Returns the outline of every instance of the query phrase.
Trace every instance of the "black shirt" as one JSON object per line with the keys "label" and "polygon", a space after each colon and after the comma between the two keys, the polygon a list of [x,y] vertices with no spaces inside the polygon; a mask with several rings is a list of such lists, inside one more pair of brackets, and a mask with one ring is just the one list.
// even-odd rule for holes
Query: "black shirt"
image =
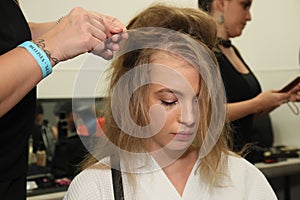
{"label": "black shirt", "polygon": [[[231,103],[243,101],[251,99],[258,95],[262,91],[259,83],[255,76],[247,65],[242,58],[237,49],[233,46],[235,52],[250,72],[247,74],[243,74],[237,71],[232,64],[222,52],[216,52],[216,54],[220,68],[220,70],[226,92],[227,102]],[[231,124],[233,131],[232,131],[234,146],[234,150],[239,151],[247,143],[254,142],[254,135],[252,130],[253,128],[253,115],[249,115],[232,122]]]}
{"label": "black shirt", "polygon": [[[18,176],[26,174],[28,159],[28,139],[33,127],[36,105],[36,88],[34,88],[15,106],[8,112],[0,118],[0,181],[13,179]],[[19,44],[23,42],[31,39],[31,34],[27,23],[17,3],[13,0],[0,0],[0,55],[1,55],[14,48]]]}

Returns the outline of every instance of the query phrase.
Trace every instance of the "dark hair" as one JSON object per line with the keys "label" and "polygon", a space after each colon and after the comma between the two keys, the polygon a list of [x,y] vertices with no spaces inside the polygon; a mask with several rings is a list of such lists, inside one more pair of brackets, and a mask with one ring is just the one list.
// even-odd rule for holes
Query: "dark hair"
{"label": "dark hair", "polygon": [[203,10],[207,12],[211,12],[211,7],[213,0],[198,0],[198,7]]}

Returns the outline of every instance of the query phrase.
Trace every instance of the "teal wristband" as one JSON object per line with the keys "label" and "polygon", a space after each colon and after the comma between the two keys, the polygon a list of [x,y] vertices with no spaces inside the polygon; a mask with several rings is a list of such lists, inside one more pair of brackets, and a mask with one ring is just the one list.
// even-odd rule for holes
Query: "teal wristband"
{"label": "teal wristband", "polygon": [[37,46],[37,45],[30,41],[25,41],[25,42],[19,45],[18,46],[18,47],[22,47],[26,49],[35,59],[38,63],[40,67],[42,72],[43,78],[47,77],[48,75],[52,73],[52,66],[50,61],[45,52]]}

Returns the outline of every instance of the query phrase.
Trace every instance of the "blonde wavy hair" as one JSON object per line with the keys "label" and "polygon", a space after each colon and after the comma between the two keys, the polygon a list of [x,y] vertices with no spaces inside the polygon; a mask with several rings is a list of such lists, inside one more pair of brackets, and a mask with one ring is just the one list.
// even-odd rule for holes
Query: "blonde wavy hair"
{"label": "blonde wavy hair", "polygon": [[[128,25],[129,39],[121,46],[121,50],[112,63],[109,69],[109,92],[105,115],[106,119],[105,134],[109,142],[105,143],[95,151],[97,155],[90,156],[83,162],[83,168],[91,167],[100,159],[118,153],[108,146],[112,144],[119,148],[128,152],[140,153],[147,152],[146,147],[149,139],[142,137],[136,137],[120,128],[119,123],[126,123],[128,120],[122,109],[125,105],[122,105],[119,110],[117,104],[122,104],[122,100],[116,102],[112,97],[116,92],[120,99],[132,91],[128,105],[129,114],[132,120],[139,126],[143,127],[149,125],[148,96],[148,85],[143,83],[150,78],[147,73],[147,67],[151,62],[153,56],[159,51],[164,51],[175,55],[181,57],[191,63],[199,72],[201,77],[199,81],[200,89],[199,100],[198,98],[200,114],[198,134],[190,147],[200,149],[206,137],[212,121],[212,107],[219,106],[220,110],[225,110],[226,102],[223,91],[222,79],[221,79],[217,62],[212,50],[215,46],[216,36],[216,29],[214,21],[204,12],[197,9],[189,8],[182,8],[160,4],[156,4],[143,11],[131,20]],[[229,153],[229,126],[226,118],[221,127],[221,133],[215,144],[206,156],[202,160],[197,170],[201,170],[200,175],[203,181],[210,185],[221,185],[222,178],[226,176],[227,158],[223,155]],[[143,66],[146,70],[132,74],[123,84],[122,89],[116,90],[116,87],[121,78],[137,66]],[[147,48],[139,48],[139,42],[149,45]],[[218,106],[212,103],[212,98],[221,102]],[[152,27],[163,28],[163,33],[158,30]],[[174,30],[181,33],[179,35],[174,34]],[[118,118],[114,114],[114,110],[117,110]],[[136,85],[144,85],[136,89]],[[197,42],[198,48],[193,44]]]}

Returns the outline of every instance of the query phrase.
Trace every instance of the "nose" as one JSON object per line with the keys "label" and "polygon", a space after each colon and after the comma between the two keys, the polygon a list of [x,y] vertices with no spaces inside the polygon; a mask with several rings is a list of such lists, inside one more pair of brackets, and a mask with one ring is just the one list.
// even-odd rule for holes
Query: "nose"
{"label": "nose", "polygon": [[251,21],[252,18],[250,10],[248,10],[246,17],[247,22],[248,21]]}
{"label": "nose", "polygon": [[195,125],[195,122],[197,114],[197,106],[195,106],[195,103],[181,103],[181,104],[178,116],[178,121],[183,124],[190,127]]}

